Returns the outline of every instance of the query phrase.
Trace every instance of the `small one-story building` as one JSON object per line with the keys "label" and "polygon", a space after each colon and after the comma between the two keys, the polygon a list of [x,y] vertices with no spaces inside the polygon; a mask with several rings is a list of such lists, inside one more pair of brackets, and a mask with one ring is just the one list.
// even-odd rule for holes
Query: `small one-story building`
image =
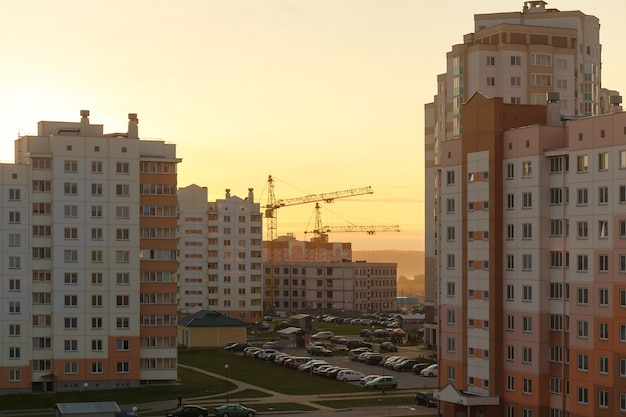
{"label": "small one-story building", "polygon": [[288,348],[305,347],[305,332],[301,328],[292,326],[276,331],[280,336],[280,342],[284,348]]}
{"label": "small one-story building", "polygon": [[247,328],[249,324],[239,319],[235,319],[224,315],[214,310],[209,310],[203,309],[178,321],[178,343],[186,347],[191,348],[218,347],[223,346],[228,342],[238,342],[242,343],[246,342]]}

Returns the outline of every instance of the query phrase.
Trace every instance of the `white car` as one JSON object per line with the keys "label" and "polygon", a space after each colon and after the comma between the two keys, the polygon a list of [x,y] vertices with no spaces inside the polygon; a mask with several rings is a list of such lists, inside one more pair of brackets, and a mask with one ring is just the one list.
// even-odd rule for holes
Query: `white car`
{"label": "white car", "polygon": [[438,374],[438,365],[436,364],[432,364],[425,368],[420,372],[421,377],[422,376],[427,376],[431,377],[439,375]]}
{"label": "white car", "polygon": [[315,341],[316,340],[328,340],[335,335],[334,334],[334,333],[330,331],[321,331],[316,333],[311,336],[311,339]]}
{"label": "white car", "polygon": [[346,370],[342,370],[337,373],[336,379],[344,382],[351,381],[358,381],[366,375],[364,373],[349,369]]}
{"label": "white car", "polygon": [[358,381],[360,381],[360,385],[364,385],[363,386],[368,382],[380,377],[382,376],[377,374],[371,374],[373,375],[368,375],[363,377]]}

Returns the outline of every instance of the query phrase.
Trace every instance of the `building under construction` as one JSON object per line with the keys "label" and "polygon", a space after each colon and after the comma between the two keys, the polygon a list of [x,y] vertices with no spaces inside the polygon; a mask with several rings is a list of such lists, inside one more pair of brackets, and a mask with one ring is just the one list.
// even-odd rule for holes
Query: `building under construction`
{"label": "building under construction", "polygon": [[[272,247],[275,252],[270,264],[268,250],[269,242],[264,242],[264,275],[273,277],[275,285],[272,296],[272,307],[265,312],[277,315],[290,315],[298,313],[321,314],[321,313],[350,315],[377,312],[389,312],[397,310],[397,263],[370,263],[363,261],[352,261],[351,243],[304,241],[298,241],[292,236],[284,236],[272,242]],[[325,254],[322,262],[318,261],[320,252]]]}

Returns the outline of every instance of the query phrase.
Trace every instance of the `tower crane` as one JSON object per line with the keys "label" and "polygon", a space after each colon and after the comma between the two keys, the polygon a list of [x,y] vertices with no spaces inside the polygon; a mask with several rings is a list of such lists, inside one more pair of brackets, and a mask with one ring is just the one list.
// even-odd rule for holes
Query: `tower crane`
{"label": "tower crane", "polygon": [[267,204],[264,208],[267,227],[267,238],[269,246],[268,267],[269,272],[265,279],[265,290],[264,311],[270,313],[274,307],[274,294],[278,286],[278,281],[274,274],[274,250],[273,243],[277,237],[277,210],[282,207],[322,201],[327,202],[333,202],[335,199],[367,194],[373,194],[372,187],[366,187],[326,193],[306,195],[307,196],[286,199],[276,200],[274,190],[274,180],[270,174],[268,177],[268,197]]}
{"label": "tower crane", "polygon": [[373,235],[377,232],[400,232],[399,225],[377,226],[358,226],[354,225],[346,226],[323,226],[321,218],[321,208],[318,202],[316,204],[315,229],[311,231],[305,231],[305,233],[313,233],[317,236],[316,240],[318,249],[317,252],[317,260],[322,261],[322,257],[320,252],[322,243],[328,242],[328,232],[364,232],[370,235]]}

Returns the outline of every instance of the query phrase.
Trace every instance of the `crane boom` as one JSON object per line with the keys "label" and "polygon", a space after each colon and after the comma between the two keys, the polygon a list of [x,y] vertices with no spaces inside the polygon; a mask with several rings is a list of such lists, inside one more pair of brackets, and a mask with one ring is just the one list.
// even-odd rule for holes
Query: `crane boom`
{"label": "crane boom", "polygon": [[278,287],[278,280],[274,275],[274,241],[277,237],[277,209],[282,207],[322,201],[327,202],[331,202],[338,198],[348,197],[374,193],[371,187],[358,188],[319,194],[313,194],[301,197],[277,200],[275,199],[273,178],[270,174],[268,177],[268,197],[267,204],[264,208],[267,228],[266,238],[269,246],[268,266],[269,274],[265,279],[265,293],[264,308],[267,313],[271,312],[274,308],[274,296]]}
{"label": "crane boom", "polygon": [[332,232],[365,232],[368,234],[373,235],[377,232],[400,232],[399,225],[379,226],[359,226],[354,225],[350,226],[324,226],[323,228],[310,231],[305,231],[305,233],[325,234]]}

